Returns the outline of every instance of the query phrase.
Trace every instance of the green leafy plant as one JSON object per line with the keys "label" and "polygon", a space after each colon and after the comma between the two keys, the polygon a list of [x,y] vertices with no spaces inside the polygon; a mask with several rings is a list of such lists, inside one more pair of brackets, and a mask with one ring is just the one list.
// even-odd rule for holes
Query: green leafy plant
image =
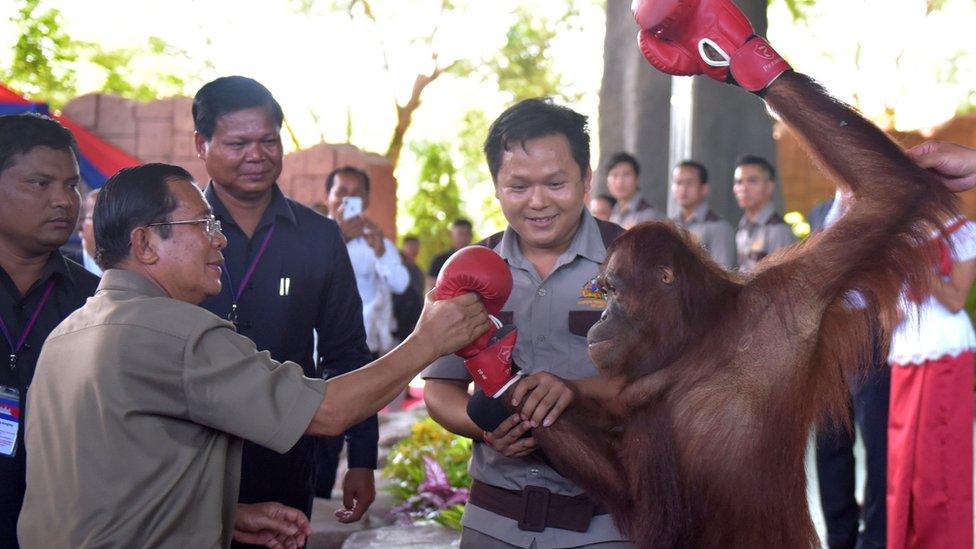
{"label": "green leafy plant", "polygon": [[471,453],[471,440],[450,433],[431,419],[427,418],[415,424],[411,430],[411,436],[397,443],[391,450],[383,474],[394,481],[387,489],[399,503],[390,512],[390,516],[398,523],[407,524],[419,521],[432,521],[460,531],[463,511],[471,481],[467,466]]}

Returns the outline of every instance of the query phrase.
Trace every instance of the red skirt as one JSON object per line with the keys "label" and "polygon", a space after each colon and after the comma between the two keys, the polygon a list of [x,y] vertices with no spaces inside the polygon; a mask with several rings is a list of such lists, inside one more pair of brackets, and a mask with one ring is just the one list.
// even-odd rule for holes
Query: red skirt
{"label": "red skirt", "polygon": [[888,427],[887,544],[889,549],[917,548],[924,549],[950,548],[973,549],[973,394],[974,356],[972,352],[965,352],[955,357],[945,357],[919,365],[892,366],[889,423]]}

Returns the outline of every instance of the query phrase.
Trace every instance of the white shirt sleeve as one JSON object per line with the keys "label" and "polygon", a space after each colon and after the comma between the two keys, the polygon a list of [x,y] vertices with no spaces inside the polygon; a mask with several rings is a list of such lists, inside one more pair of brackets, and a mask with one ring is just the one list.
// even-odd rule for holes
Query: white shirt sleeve
{"label": "white shirt sleeve", "polygon": [[976,258],[976,223],[969,221],[950,235],[950,240],[952,247],[953,260],[961,262]]}
{"label": "white shirt sleeve", "polygon": [[402,261],[399,252],[393,243],[388,239],[384,239],[385,251],[382,257],[376,259],[376,270],[379,275],[386,283],[392,292],[398,294],[405,291],[410,282],[410,278],[409,273]]}

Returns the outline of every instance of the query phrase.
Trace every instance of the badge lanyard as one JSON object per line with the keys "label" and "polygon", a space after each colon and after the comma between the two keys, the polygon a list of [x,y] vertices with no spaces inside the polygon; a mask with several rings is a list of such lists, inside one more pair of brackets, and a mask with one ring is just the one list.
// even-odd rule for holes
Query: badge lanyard
{"label": "badge lanyard", "polygon": [[235,290],[229,267],[224,269],[231,294],[232,300],[231,310],[226,318],[236,326],[237,320],[238,302],[243,294],[253,273],[265,252],[276,226],[273,222],[261,244],[257,253],[251,262],[244,275],[235,292]]}
{"label": "badge lanyard", "polygon": [[28,322],[18,340],[14,341],[2,317],[0,317],[0,330],[7,342],[10,350],[9,361],[9,366],[12,371],[16,367],[17,359],[17,354],[21,349],[30,333],[34,327],[41,311],[53,290],[55,281],[51,278],[48,282],[41,298],[35,307]]}

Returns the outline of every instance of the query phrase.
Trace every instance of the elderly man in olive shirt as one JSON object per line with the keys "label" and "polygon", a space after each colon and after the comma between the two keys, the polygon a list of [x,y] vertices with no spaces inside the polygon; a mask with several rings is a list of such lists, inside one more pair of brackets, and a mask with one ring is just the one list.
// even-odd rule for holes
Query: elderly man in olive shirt
{"label": "elderly man in olive shirt", "polygon": [[194,305],[221,290],[221,252],[226,243],[211,209],[187,172],[175,166],[153,164],[120,171],[103,188],[93,216],[99,261],[106,271],[96,295],[54,330],[42,350],[29,400],[27,493],[18,528],[20,542],[26,547],[228,547],[232,539],[292,548],[304,544],[309,522],[299,511],[277,504],[240,506],[235,518],[243,438],[283,453],[304,434],[335,435],[372,414],[392,399],[426,363],[467,343],[487,328],[486,312],[473,294],[428,305],[414,333],[401,346],[371,365],[328,381],[306,378],[296,363],[278,363],[234,331],[232,324]]}

